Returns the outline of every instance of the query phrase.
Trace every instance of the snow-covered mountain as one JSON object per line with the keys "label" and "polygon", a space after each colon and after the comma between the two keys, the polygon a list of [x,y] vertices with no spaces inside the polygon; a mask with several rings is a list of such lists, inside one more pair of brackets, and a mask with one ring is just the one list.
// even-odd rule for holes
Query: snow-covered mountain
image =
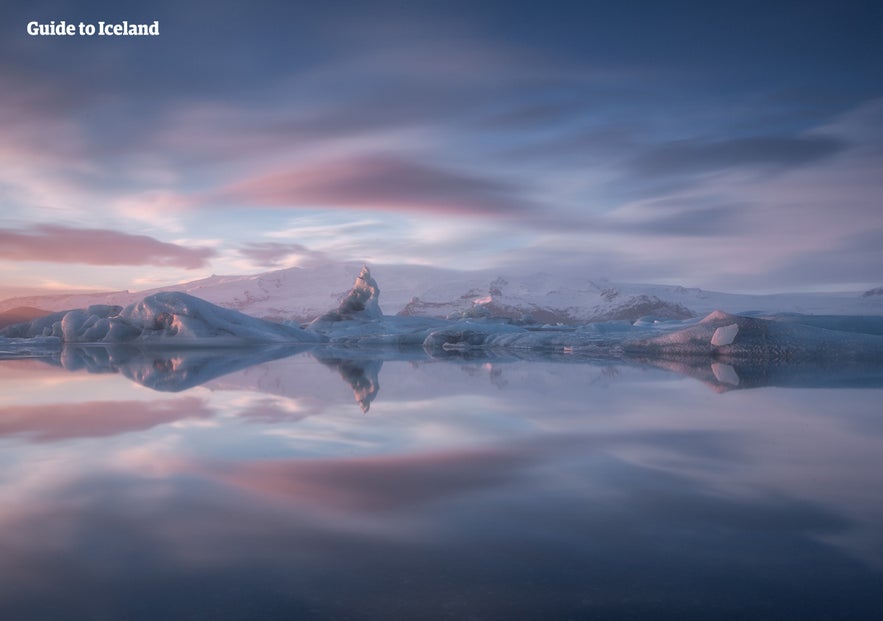
{"label": "snow-covered mountain", "polygon": [[[541,272],[529,274],[502,273],[498,271],[459,271],[412,265],[373,265],[371,270],[382,291],[380,302],[384,314],[417,317],[467,317],[498,316],[544,323],[578,323],[619,319],[632,320],[648,315],[671,319],[703,316],[717,309],[733,313],[759,312],[776,313],[883,315],[883,295],[874,295],[876,291],[849,293],[754,295],[729,294],[675,286],[617,283],[581,274],[553,274]],[[52,311],[82,308],[98,304],[126,306],[161,291],[176,291],[192,295],[226,308],[273,321],[308,322],[338,306],[351,290],[354,277],[362,267],[360,263],[342,262],[273,271],[255,275],[217,276],[163,288],[139,292],[124,291],[82,294],[21,297],[0,301],[0,312],[23,306]]]}

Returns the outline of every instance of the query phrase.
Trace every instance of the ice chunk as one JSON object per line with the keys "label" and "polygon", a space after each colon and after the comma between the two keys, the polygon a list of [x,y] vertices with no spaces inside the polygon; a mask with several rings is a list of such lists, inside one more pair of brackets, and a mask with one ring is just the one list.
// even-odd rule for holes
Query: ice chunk
{"label": "ice chunk", "polygon": [[328,312],[314,319],[309,326],[312,330],[323,331],[329,329],[331,324],[353,320],[364,321],[378,320],[383,318],[383,314],[379,304],[380,289],[366,264],[359,273],[351,290],[341,302],[337,309]]}
{"label": "ice chunk", "polygon": [[711,344],[714,346],[723,346],[732,344],[739,330],[738,324],[735,323],[720,327],[716,329],[711,339]]}
{"label": "ice chunk", "polygon": [[369,318],[375,319],[383,316],[379,303],[380,290],[367,265],[364,265],[359,273],[351,290],[341,303],[338,310],[341,316],[349,317],[357,313]]}

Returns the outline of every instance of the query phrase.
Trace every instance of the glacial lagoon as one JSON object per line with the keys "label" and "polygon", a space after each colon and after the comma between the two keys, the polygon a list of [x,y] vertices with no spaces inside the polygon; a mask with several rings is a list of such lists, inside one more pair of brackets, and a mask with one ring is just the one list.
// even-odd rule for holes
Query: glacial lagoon
{"label": "glacial lagoon", "polygon": [[434,357],[420,349],[388,352],[282,346],[231,350],[157,351],[116,347],[67,347],[57,356],[0,361],[0,550],[0,619],[214,619],[873,619],[883,606],[883,366],[770,365],[750,367],[687,359],[641,360],[456,352]]}

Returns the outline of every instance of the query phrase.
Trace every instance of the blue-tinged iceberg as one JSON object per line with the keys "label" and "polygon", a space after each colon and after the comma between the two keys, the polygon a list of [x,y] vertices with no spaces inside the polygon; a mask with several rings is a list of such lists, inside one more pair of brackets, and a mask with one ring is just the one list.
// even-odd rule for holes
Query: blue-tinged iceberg
{"label": "blue-tinged iceberg", "polygon": [[54,337],[65,343],[132,343],[156,346],[228,346],[250,343],[297,343],[320,342],[325,340],[320,334],[297,327],[270,322],[248,316],[240,312],[220,307],[191,295],[179,292],[162,292],[147,297],[124,308],[118,306],[102,305],[56,313],[28,322],[7,327],[0,332],[0,336],[9,339],[26,339]]}
{"label": "blue-tinged iceberg", "polygon": [[[67,344],[131,344],[148,347],[236,347],[252,344],[328,344],[345,347],[422,348],[432,356],[473,355],[478,350],[529,351],[568,355],[651,358],[682,356],[705,356],[714,359],[781,361],[818,359],[883,360],[883,316],[764,315],[732,315],[717,310],[701,321],[650,303],[628,307],[633,311],[666,311],[650,316],[573,324],[524,322],[512,317],[458,315],[448,319],[420,316],[384,315],[379,304],[380,288],[368,268],[363,266],[348,294],[343,294],[336,309],[321,314],[304,328],[295,323],[278,323],[260,319],[216,305],[183,292],[160,292],[124,307],[107,304],[49,314],[0,330],[0,355],[37,355],[45,349],[58,349]],[[620,295],[616,292],[607,293],[612,299]]]}
{"label": "blue-tinged iceberg", "polygon": [[632,340],[625,343],[624,350],[627,355],[658,356],[704,356],[722,359],[740,359],[782,361],[796,361],[816,359],[883,360],[883,317],[787,315],[763,317],[733,315],[716,310],[695,325],[676,331],[648,338]]}

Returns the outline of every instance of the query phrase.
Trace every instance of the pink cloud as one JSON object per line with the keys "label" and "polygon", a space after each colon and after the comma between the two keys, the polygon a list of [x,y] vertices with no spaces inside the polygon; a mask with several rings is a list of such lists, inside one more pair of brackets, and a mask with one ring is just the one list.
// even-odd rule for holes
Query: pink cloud
{"label": "pink cloud", "polygon": [[144,430],[188,418],[210,418],[213,414],[199,398],[189,397],[153,402],[127,401],[98,401],[69,404],[48,404],[0,408],[0,436],[22,435],[39,442],[63,440],[72,438],[103,437]]}
{"label": "pink cloud", "polygon": [[25,231],[0,231],[0,258],[18,261],[42,261],[64,263],[69,262],[96,265],[147,265],[170,266],[192,269],[204,267],[208,259],[217,253],[211,248],[188,248],[142,235],[133,235],[105,229],[78,229],[55,225],[37,225]]}
{"label": "pink cloud", "polygon": [[464,215],[516,215],[526,210],[528,206],[523,199],[518,198],[519,190],[506,182],[412,162],[389,156],[366,156],[310,165],[293,170],[273,173],[244,180],[223,190],[216,198],[223,202],[247,203],[273,207],[304,207],[317,206],[394,211],[431,212]]}

